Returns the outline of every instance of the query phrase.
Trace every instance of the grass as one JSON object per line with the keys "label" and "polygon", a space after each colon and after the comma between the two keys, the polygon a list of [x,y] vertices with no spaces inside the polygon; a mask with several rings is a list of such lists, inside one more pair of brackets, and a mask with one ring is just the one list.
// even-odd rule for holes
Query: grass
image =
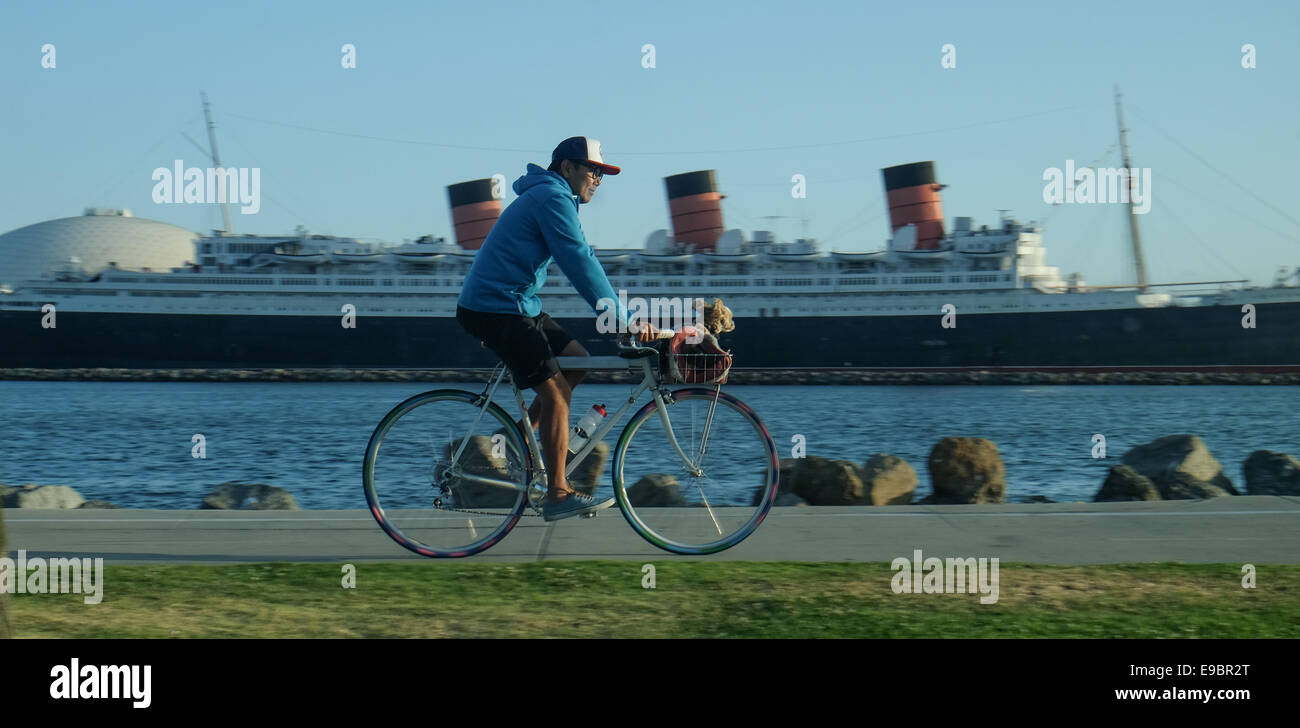
{"label": "grass", "polygon": [[1300,566],[1258,566],[1256,589],[1243,589],[1240,565],[1164,564],[1081,566],[1001,565],[998,603],[981,605],[978,594],[894,594],[888,564],[757,563],[660,560],[656,563],[656,589],[643,589],[641,563],[603,562],[357,564],[354,589],[343,589],[341,564],[170,565],[106,566],[103,602],[86,606],[80,594],[10,595],[9,605],[14,636],[45,638],[161,638],[626,637],[1010,637],[1243,638],[1300,637]]}

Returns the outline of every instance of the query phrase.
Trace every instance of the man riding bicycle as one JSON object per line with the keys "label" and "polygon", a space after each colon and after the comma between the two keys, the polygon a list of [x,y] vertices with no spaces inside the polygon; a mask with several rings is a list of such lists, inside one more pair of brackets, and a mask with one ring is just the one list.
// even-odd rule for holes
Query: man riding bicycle
{"label": "man riding bicycle", "polygon": [[618,175],[620,168],[603,163],[599,142],[582,136],[566,139],[554,149],[550,166],[544,170],[531,162],[512,186],[518,197],[503,211],[475,257],[458,300],[457,319],[465,330],[480,340],[507,364],[519,389],[532,389],[537,393],[528,415],[539,429],[549,481],[543,516],[549,521],[590,513],[613,506],[614,498],[599,500],[569,489],[565,473],[569,434],[569,409],[573,389],[584,378],[586,371],[560,371],[556,356],[588,356],[586,349],[542,310],[539,297],[550,263],[554,260],[577,291],[597,313],[612,305],[621,331],[640,329],[638,337],[643,343],[655,340],[658,331],[648,323],[635,328],[629,324],[628,315],[585,237],[578,219],[578,205],[590,201],[605,175]]}

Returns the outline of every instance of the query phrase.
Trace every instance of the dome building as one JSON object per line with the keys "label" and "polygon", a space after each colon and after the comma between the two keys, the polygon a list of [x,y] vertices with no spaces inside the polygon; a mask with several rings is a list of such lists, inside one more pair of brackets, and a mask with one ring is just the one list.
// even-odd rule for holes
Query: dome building
{"label": "dome building", "polygon": [[83,215],[40,222],[0,234],[0,286],[13,288],[26,281],[52,276],[53,272],[66,266],[70,258],[79,259],[74,267],[93,273],[108,267],[111,261],[124,270],[147,268],[161,272],[182,265],[194,257],[194,244],[199,236],[194,232],[162,222],[132,217],[129,210],[87,208]]}

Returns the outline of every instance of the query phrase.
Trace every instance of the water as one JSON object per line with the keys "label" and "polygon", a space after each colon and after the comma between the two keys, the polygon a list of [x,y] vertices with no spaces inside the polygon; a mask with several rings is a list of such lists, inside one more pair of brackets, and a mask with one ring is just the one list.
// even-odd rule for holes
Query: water
{"label": "water", "polygon": [[[436,388],[473,388],[463,384],[391,383],[160,383],[0,381],[0,483],[70,485],[85,496],[130,508],[196,508],[215,485],[225,481],[264,483],[288,489],[303,509],[365,508],[360,476],[362,456],[373,427],[391,407],[412,394]],[[1189,433],[1201,436],[1239,489],[1244,487],[1240,465],[1252,451],[1266,448],[1300,455],[1300,386],[970,386],[729,386],[725,390],[744,400],[765,419],[782,457],[790,457],[793,435],[804,435],[807,454],[863,463],[872,453],[885,452],[907,459],[919,473],[918,498],[931,492],[926,462],[929,450],[943,436],[979,436],[996,442],[1006,466],[1009,502],[1039,495],[1058,501],[1090,501],[1112,466],[1127,449],[1165,435]],[[583,385],[577,389],[574,410],[583,413],[595,402],[617,403],[631,391],[628,385]],[[1107,459],[1093,459],[1093,434],[1106,436]],[[206,438],[206,459],[191,457],[195,433]]]}

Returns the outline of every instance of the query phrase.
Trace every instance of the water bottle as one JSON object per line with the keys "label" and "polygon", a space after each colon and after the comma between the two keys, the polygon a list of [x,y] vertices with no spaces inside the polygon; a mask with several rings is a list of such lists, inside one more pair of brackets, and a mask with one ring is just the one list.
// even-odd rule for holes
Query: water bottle
{"label": "water bottle", "polygon": [[583,447],[595,431],[606,414],[606,410],[604,404],[596,404],[571,429],[569,440],[569,451],[575,453]]}

